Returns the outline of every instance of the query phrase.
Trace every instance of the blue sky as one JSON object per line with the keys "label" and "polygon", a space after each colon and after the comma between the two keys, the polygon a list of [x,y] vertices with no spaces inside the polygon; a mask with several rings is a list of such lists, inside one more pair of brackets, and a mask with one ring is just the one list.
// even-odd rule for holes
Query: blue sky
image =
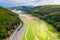
{"label": "blue sky", "polygon": [[19,6],[34,6],[47,5],[60,5],[60,0],[0,0],[0,6],[6,7]]}

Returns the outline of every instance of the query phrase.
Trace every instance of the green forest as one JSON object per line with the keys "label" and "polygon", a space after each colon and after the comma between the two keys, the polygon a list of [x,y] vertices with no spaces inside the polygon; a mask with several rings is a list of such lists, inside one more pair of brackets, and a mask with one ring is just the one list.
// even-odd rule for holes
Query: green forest
{"label": "green forest", "polygon": [[17,14],[10,11],[2,7],[0,7],[0,39],[7,38],[15,29],[19,26],[21,21]]}
{"label": "green forest", "polygon": [[60,30],[60,6],[58,5],[44,5],[46,6],[41,6],[35,7],[33,8],[28,10],[27,13],[28,13],[36,17],[38,17],[38,18],[43,20],[55,27],[59,32]]}

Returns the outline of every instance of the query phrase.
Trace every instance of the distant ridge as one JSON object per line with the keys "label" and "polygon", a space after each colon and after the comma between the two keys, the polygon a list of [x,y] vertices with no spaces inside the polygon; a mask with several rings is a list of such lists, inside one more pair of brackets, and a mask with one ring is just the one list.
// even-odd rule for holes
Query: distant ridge
{"label": "distant ridge", "polygon": [[7,9],[14,10],[14,9],[17,10],[21,10],[25,11],[31,8],[33,8],[33,6],[18,6],[14,7],[11,7]]}

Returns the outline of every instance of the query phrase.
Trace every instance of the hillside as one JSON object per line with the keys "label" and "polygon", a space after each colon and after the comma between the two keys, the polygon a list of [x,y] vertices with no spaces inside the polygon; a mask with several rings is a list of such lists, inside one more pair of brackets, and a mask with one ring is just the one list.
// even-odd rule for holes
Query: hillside
{"label": "hillside", "polygon": [[0,40],[4,38],[7,38],[11,33],[12,32],[19,26],[21,21],[18,17],[18,15],[2,7],[0,7]]}
{"label": "hillside", "polygon": [[34,16],[38,17],[40,19],[44,20],[55,27],[59,32],[60,30],[60,6],[58,5],[47,5],[45,6],[41,6],[33,8],[28,10],[27,13],[32,14]]}

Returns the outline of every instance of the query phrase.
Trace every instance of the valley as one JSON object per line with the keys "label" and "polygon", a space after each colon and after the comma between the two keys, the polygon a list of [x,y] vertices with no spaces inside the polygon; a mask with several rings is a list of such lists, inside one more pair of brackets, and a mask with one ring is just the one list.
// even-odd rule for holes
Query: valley
{"label": "valley", "polygon": [[17,13],[22,21],[24,26],[22,26],[22,27],[17,33],[14,37],[13,40],[60,40],[60,34],[55,27],[54,27],[50,24],[49,24],[43,20],[38,18],[39,17],[33,16],[30,14],[25,14],[25,13],[21,11],[19,13],[17,10]]}
{"label": "valley", "polygon": [[[0,39],[2,40],[8,37],[10,37],[6,40],[10,39],[8,40],[60,40],[60,21],[59,17],[60,19],[60,14],[59,9],[60,11],[59,7],[60,8],[59,6],[53,7],[55,6],[43,6],[41,7],[37,7],[24,11],[20,10],[16,10],[14,7],[15,10],[8,10],[2,7],[0,7],[1,12],[0,13],[1,14],[0,17],[1,15],[0,19],[1,17],[0,23],[1,21],[0,25],[1,29],[0,27],[0,35],[1,33]],[[22,24],[24,25],[20,26],[22,22]],[[42,11],[42,9],[43,9],[43,10]],[[47,10],[48,10],[48,11],[47,12]],[[5,13],[5,14],[4,15],[4,13]],[[9,33],[10,33],[10,34],[9,35]]]}
{"label": "valley", "polygon": [[0,40],[60,40],[60,0],[0,0]]}

